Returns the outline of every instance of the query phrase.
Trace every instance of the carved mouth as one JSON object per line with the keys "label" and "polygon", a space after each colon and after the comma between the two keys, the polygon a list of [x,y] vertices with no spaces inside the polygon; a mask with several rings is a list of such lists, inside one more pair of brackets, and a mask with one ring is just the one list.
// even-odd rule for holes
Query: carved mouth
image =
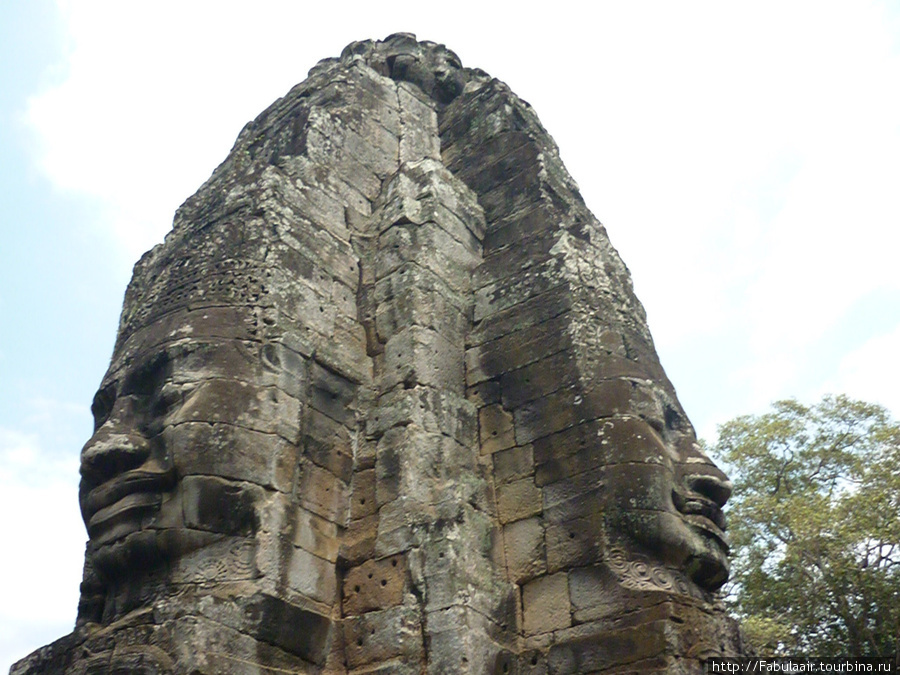
{"label": "carved mouth", "polygon": [[95,545],[101,545],[117,540],[141,527],[142,520],[157,511],[162,503],[162,495],[172,484],[172,473],[137,469],[124,474],[90,491],[84,501],[84,516],[90,538]]}
{"label": "carved mouth", "polygon": [[672,493],[673,502],[677,510],[683,515],[686,522],[701,530],[704,535],[714,538],[727,554],[730,548],[728,539],[725,533],[726,527],[725,515],[720,506],[711,500],[695,493],[683,494],[674,489]]}

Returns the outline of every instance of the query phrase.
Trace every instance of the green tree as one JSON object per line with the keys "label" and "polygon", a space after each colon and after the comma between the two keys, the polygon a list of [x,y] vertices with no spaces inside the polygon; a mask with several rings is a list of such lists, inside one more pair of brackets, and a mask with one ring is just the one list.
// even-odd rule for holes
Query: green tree
{"label": "green tree", "polygon": [[742,620],[747,637],[762,655],[804,654],[818,656],[891,656],[900,661],[900,428],[884,408],[842,396],[828,397],[808,408],[795,400],[778,401],[769,414],[739,417],[721,426],[714,453],[728,464],[736,484],[728,517],[733,550],[732,580],[727,590],[734,611]]}

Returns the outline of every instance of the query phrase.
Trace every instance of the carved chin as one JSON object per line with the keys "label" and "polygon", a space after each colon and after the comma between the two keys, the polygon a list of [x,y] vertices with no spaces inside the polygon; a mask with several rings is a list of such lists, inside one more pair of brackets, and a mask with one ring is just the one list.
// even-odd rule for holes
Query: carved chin
{"label": "carved chin", "polygon": [[130,533],[112,542],[99,544],[91,544],[91,558],[94,568],[101,578],[108,581],[115,580],[159,566],[165,559],[160,549],[157,530],[144,530]]}
{"label": "carved chin", "polygon": [[727,581],[730,569],[727,540],[722,532],[711,523],[695,523],[679,514],[662,511],[627,511],[618,521],[620,536],[629,541],[646,555],[665,565],[678,569],[701,589],[710,592],[716,591]]}
{"label": "carved chin", "polygon": [[223,535],[180,528],[148,529],[133,532],[111,543],[97,544],[91,543],[91,558],[94,568],[103,580],[110,581],[131,578],[176,560],[185,555],[221,539]]}
{"label": "carved chin", "polygon": [[700,587],[711,592],[718,590],[728,579],[730,570],[730,563],[724,550],[717,542],[704,538],[698,547],[702,549],[687,558],[683,568],[686,575]]}

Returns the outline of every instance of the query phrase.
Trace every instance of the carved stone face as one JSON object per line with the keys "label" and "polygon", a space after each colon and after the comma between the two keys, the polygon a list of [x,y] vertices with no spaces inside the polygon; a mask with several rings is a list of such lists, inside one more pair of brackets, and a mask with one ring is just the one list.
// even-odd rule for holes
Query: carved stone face
{"label": "carved stone face", "polygon": [[[465,74],[459,57],[444,46],[429,42],[419,43],[410,34],[396,34],[386,40],[387,67],[393,79],[412,83],[438,102],[445,104],[450,102],[462,92],[465,85]],[[428,47],[422,50],[423,45]]]}
{"label": "carved stone face", "polygon": [[[729,575],[728,546],[722,509],[731,492],[731,482],[701,451],[693,431],[661,370],[651,381],[650,367],[595,349],[595,360],[583,361],[564,356],[521,369],[520,375],[506,375],[506,384],[531,386],[548,382],[565,385],[553,393],[519,407],[517,421],[532,441],[536,469],[535,481],[542,491],[549,569],[574,568],[607,562],[620,568],[622,586],[636,590],[663,589],[688,594],[719,589]],[[517,401],[503,393],[510,406]],[[653,570],[653,577],[639,578]]]}
{"label": "carved stone face", "polygon": [[251,342],[221,337],[214,324],[202,324],[215,310],[208,310],[205,317],[178,313],[184,318],[176,333],[192,333],[189,339],[157,341],[153,338],[172,334],[173,321],[161,322],[137,332],[119,348],[92,405],[96,429],[82,451],[80,505],[90,538],[90,552],[95,570],[108,581],[174,560],[196,549],[225,538],[253,538],[259,526],[258,502],[267,489],[289,493],[299,431],[300,401],[285,390],[298,394],[305,373],[301,358],[294,356],[295,377],[285,386],[284,359],[276,359],[275,346],[263,349]]}
{"label": "carved stone face", "polygon": [[721,508],[731,494],[731,482],[702,452],[693,438],[686,436],[675,442],[664,440],[662,434],[644,420],[631,417],[604,421],[600,433],[600,443],[611,446],[603,472],[610,507],[609,514],[611,548],[635,548],[656,558],[665,565],[681,572],[703,589],[711,591],[720,587],[727,578],[729,569],[727,540],[724,533],[725,519]]}

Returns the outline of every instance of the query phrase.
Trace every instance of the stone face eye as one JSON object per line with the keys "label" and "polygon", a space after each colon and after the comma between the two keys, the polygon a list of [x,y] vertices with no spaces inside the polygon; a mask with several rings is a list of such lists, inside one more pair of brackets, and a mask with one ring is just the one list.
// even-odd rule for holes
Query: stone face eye
{"label": "stone face eye", "polygon": [[115,386],[111,384],[102,388],[96,393],[91,406],[91,410],[94,420],[94,431],[96,432],[110,417],[116,398]]}
{"label": "stone face eye", "polygon": [[150,413],[153,418],[161,418],[166,416],[181,399],[180,389],[171,383],[166,383],[160,390],[153,400],[150,409]]}

